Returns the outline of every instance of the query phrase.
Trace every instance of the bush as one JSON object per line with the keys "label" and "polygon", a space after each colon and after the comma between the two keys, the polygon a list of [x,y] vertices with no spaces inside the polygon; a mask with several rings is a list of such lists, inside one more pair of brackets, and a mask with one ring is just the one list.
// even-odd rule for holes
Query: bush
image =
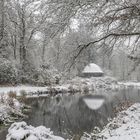
{"label": "bush", "polygon": [[25,64],[24,68],[19,64],[15,64],[12,62],[6,59],[2,58],[0,58],[0,85],[14,85],[18,83],[19,84],[24,84],[39,85],[41,86],[46,85],[59,84],[60,77],[57,70],[53,67],[49,65],[45,65],[39,66],[41,67],[37,69],[35,66],[27,61]]}
{"label": "bush", "polygon": [[34,76],[37,72],[36,69],[34,65],[27,61],[24,62],[24,67],[22,64],[18,64],[17,66],[18,70],[18,83],[25,84],[34,84],[35,80],[34,82],[35,78],[34,80]]}
{"label": "bush", "polygon": [[10,63],[10,61],[3,58],[1,58],[0,61],[0,84],[15,84],[16,82],[17,75],[17,71],[15,67],[11,61]]}
{"label": "bush", "polygon": [[43,126],[34,127],[30,125],[29,126],[24,122],[16,122],[15,124],[14,122],[8,130],[8,135],[6,136],[6,140],[64,140],[64,139],[58,136],[55,136],[53,133],[50,129]]}
{"label": "bush", "polygon": [[51,85],[53,83],[59,83],[59,78],[56,76],[57,70],[56,70],[52,67],[49,65],[46,66],[42,65],[38,68],[34,66],[34,65],[27,61],[24,66],[24,68],[22,68],[19,64],[18,73],[19,81],[18,83],[24,84],[39,85],[37,86]]}
{"label": "bush", "polygon": [[47,66],[43,66],[45,65],[41,66],[40,70],[39,68],[38,82],[39,83],[41,83],[45,85],[59,84],[60,79],[60,75],[57,70],[53,67],[49,65]]}
{"label": "bush", "polygon": [[12,99],[17,97],[16,94],[17,96],[16,92],[10,91],[8,94],[9,98],[13,98]]}

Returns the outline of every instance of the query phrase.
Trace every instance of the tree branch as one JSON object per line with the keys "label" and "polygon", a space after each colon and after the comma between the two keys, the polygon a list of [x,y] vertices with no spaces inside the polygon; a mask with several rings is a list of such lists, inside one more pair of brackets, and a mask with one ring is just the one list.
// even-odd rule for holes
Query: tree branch
{"label": "tree branch", "polygon": [[75,55],[69,69],[72,67],[75,62],[75,61],[82,52],[83,50],[87,48],[91,45],[101,42],[101,41],[106,39],[112,36],[117,37],[121,37],[125,36],[123,37],[132,36],[139,36],[140,34],[140,32],[135,32],[131,33],[111,33],[102,37],[102,38],[96,40],[88,43],[89,44],[80,45],[76,48],[79,49],[78,53]]}

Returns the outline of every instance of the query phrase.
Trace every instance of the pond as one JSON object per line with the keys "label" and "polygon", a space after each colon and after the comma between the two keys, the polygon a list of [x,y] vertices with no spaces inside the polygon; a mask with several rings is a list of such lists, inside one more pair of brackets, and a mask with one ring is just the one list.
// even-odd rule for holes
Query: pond
{"label": "pond", "polygon": [[94,110],[89,108],[84,101],[84,98],[95,98],[97,97],[84,96],[77,94],[76,95],[72,95],[68,96],[64,95],[59,97],[49,98],[32,98],[28,99],[28,105],[32,106],[32,111],[33,112],[29,113],[29,118],[25,121],[29,124],[36,126],[42,125],[52,129],[56,135],[58,135],[67,138],[71,135],[71,136],[77,134],[81,134],[85,131],[90,131],[95,127],[93,126],[98,126],[102,127],[106,121],[109,115],[111,115],[109,105],[104,105],[100,108],[98,110]]}
{"label": "pond", "polygon": [[[95,126],[98,126],[102,128],[107,122],[109,118],[111,118],[115,115],[114,112],[114,107],[121,103],[122,102],[126,101],[135,102],[140,102],[140,89],[133,87],[127,87],[129,88],[124,88],[113,92],[111,91],[105,92],[101,90],[98,93],[90,95],[83,95],[76,93],[78,94],[72,95],[62,95],[55,97],[46,97],[32,98],[28,98],[25,103],[29,105],[33,108],[29,114],[29,118],[25,120],[28,124],[35,126],[43,125],[52,130],[57,135],[61,136],[65,138],[69,138],[74,135],[82,135],[84,131],[89,132],[91,132]],[[0,134],[0,140],[5,140],[5,136],[6,130],[3,130]],[[102,104],[98,106],[97,102]]]}
{"label": "pond", "polygon": [[[83,95],[79,94],[71,95],[66,95],[54,97],[41,98],[30,98],[27,100],[27,104],[31,106],[32,106],[32,111],[33,112],[29,113],[29,117],[26,121],[27,123],[32,125],[35,126],[43,125],[53,130],[55,134],[61,136],[65,138],[69,138],[70,136],[83,134],[83,132],[91,132],[95,126],[101,127],[101,128],[107,123],[108,119],[113,117],[115,115],[114,112],[114,107],[121,103],[122,102],[126,101],[135,102],[140,102],[140,89],[132,87],[128,87],[130,88],[124,88],[114,92],[110,91],[106,92],[101,90],[98,93],[90,95]],[[100,103],[100,99],[104,99],[104,102],[101,107],[100,107],[96,109],[89,107],[87,103],[86,104],[85,99],[95,99]],[[95,106],[95,104],[92,105]]]}

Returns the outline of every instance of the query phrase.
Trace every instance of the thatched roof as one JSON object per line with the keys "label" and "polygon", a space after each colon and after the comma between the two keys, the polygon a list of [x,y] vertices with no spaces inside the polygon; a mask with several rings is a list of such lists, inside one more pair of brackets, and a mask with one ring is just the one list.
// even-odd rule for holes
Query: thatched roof
{"label": "thatched roof", "polygon": [[93,63],[91,63],[85,67],[82,73],[103,73],[102,69],[97,65]]}

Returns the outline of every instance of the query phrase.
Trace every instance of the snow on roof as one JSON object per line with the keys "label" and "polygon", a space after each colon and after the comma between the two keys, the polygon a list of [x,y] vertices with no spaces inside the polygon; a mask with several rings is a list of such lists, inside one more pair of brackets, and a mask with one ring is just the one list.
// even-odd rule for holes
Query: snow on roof
{"label": "snow on roof", "polygon": [[85,67],[83,71],[83,73],[103,73],[103,72],[99,66],[93,63],[91,63]]}

